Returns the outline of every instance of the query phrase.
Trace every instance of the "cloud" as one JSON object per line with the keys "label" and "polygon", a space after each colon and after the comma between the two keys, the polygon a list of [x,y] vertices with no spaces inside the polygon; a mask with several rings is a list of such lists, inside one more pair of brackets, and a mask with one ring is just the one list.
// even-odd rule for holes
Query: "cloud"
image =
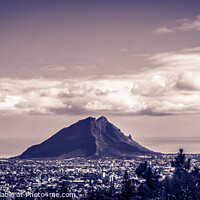
{"label": "cloud", "polygon": [[139,53],[137,54],[133,54],[130,56],[135,57],[147,57],[153,54],[145,53]]}
{"label": "cloud", "polygon": [[200,92],[200,72],[188,71],[184,71],[183,74],[182,72],[178,78],[177,85],[176,83],[177,88],[185,90],[199,90]]}
{"label": "cloud", "polygon": [[172,68],[175,68],[175,72],[176,71],[180,69],[182,70],[185,69],[198,71],[200,68],[200,47],[193,47],[195,48],[191,48],[183,49],[178,51],[174,51],[161,53],[156,54],[149,57],[150,60],[154,62],[158,65],[162,67]]}
{"label": "cloud", "polygon": [[15,114],[48,115],[60,115],[69,114],[73,115],[82,114],[96,114],[101,115],[105,114],[122,115],[150,115],[155,116],[189,114],[200,114],[200,47],[195,47],[174,51],[155,54],[148,57],[149,62],[157,66],[134,74],[123,74],[115,76],[105,76],[96,78],[53,79],[44,78],[26,79],[22,79],[0,78],[0,111],[2,115]]}
{"label": "cloud", "polygon": [[155,30],[155,32],[159,34],[171,33],[174,31],[166,27],[161,27]]}
{"label": "cloud", "polygon": [[126,48],[122,48],[118,51],[123,52],[128,52],[130,50]]}
{"label": "cloud", "polygon": [[184,32],[199,32],[200,30],[200,15],[198,15],[194,18],[196,19],[180,19],[176,20],[175,25],[173,26],[165,26],[157,28],[154,32],[158,34],[165,34],[167,33],[178,32],[176,31],[181,32],[179,31]]}
{"label": "cloud", "polygon": [[[169,72],[170,71],[164,69],[161,74],[154,75],[150,74],[146,75],[146,80],[139,79],[134,83],[131,91],[134,96],[140,97],[140,102],[143,101],[143,104],[147,106],[138,113],[141,114],[152,115],[156,116],[167,115],[183,114],[200,113],[200,90],[193,90],[198,88],[188,88],[192,85],[193,81],[181,83],[183,85],[180,85],[181,78],[186,72],[182,72],[181,74],[177,73],[173,73],[173,71]],[[190,73],[198,74],[198,72],[188,72],[187,70],[187,78]],[[195,78],[194,82],[197,80]],[[186,88],[186,83],[188,84]]]}
{"label": "cloud", "polygon": [[195,19],[191,20],[187,19],[177,21],[181,24],[175,28],[178,30],[183,31],[190,31],[199,32],[200,30],[200,15],[198,15]]}
{"label": "cloud", "polygon": [[192,114],[200,112],[200,50],[199,46],[194,48],[190,48],[184,49],[177,51],[161,53],[150,56],[149,60],[154,62],[157,66],[157,68],[152,69],[144,73],[139,76],[134,78],[132,90],[131,91],[133,95],[140,97],[146,106],[146,111],[145,109],[141,111],[141,114],[155,115],[176,114]]}
{"label": "cloud", "polygon": [[[1,83],[9,82],[9,87],[1,95],[0,110],[2,114],[20,114],[27,113],[36,115],[53,115],[70,114],[74,115],[79,114],[89,114],[93,113],[100,114],[131,115],[152,115],[157,116],[171,114],[195,113],[199,111],[200,94],[192,92],[183,92],[183,88],[175,87],[176,83],[180,85],[181,75],[177,78],[178,82],[174,82],[170,80],[169,76],[155,75],[148,74],[145,81],[140,77],[136,77],[132,76],[119,81],[119,77],[111,78],[104,80],[75,80],[54,81],[46,79],[24,80],[0,80]],[[36,81],[38,84],[34,84]]]}
{"label": "cloud", "polygon": [[139,94],[145,96],[154,96],[159,95],[164,93],[173,87],[175,83],[172,81],[168,75],[169,74],[164,75],[158,74],[154,74],[156,75],[152,75],[146,76],[146,79],[140,79],[133,82],[132,93],[135,94]]}
{"label": "cloud", "polygon": [[65,72],[67,70],[66,67],[67,66],[55,65],[47,65],[49,66],[44,66],[40,68],[40,70],[48,72]]}
{"label": "cloud", "polygon": [[[114,109],[119,110],[127,106],[127,102],[128,94],[132,84],[125,81],[115,80],[76,80],[68,79],[62,80],[40,79],[21,80],[5,79],[0,79],[0,85],[2,92],[0,96],[0,109],[4,114],[11,113],[50,114],[73,113],[77,113],[81,114],[98,110],[109,110]],[[128,100],[128,101],[130,105],[131,100]]]}

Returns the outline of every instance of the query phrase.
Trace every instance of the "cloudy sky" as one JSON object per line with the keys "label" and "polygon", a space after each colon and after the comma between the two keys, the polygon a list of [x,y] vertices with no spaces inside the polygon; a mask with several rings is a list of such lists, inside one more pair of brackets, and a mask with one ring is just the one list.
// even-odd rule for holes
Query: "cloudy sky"
{"label": "cloudy sky", "polygon": [[[125,134],[132,134],[133,138],[138,138],[140,143],[145,144],[143,137],[199,137],[200,127],[200,23],[200,0],[171,0],[167,1],[153,0],[89,0],[66,1],[62,0],[1,0],[0,5],[0,125],[1,129],[0,138],[38,138],[38,142],[52,135],[60,129],[88,116],[97,117],[103,115],[118,126]],[[160,146],[153,149],[159,151],[166,151]],[[199,152],[196,146],[191,152]]]}

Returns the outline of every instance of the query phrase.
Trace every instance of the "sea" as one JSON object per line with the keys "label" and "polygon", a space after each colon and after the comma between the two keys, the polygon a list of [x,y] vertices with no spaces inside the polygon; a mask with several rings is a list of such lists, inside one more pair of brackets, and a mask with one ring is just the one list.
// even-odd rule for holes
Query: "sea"
{"label": "sea", "polygon": [[[166,153],[176,153],[181,148],[185,150],[183,151],[187,154],[193,154],[200,153],[200,137],[139,137],[135,138],[132,138],[140,144],[149,149],[157,152]],[[29,147],[33,145],[41,143],[45,139],[43,138],[0,138],[0,158],[7,158],[19,155],[23,152]]]}

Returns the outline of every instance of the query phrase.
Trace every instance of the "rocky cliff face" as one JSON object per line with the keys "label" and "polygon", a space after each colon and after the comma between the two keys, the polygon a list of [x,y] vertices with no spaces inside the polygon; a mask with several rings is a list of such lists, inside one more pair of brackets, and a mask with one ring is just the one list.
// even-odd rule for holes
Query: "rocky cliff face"
{"label": "rocky cliff face", "polygon": [[32,146],[19,156],[18,158],[35,158],[56,157],[61,156],[65,158],[75,157],[102,156],[115,156],[119,157],[126,156],[130,156],[141,153],[152,153],[151,151],[145,148],[136,142],[130,137],[124,135],[119,129],[109,122],[105,117],[101,117],[97,119],[89,117],[61,130],[50,138],[40,144]]}

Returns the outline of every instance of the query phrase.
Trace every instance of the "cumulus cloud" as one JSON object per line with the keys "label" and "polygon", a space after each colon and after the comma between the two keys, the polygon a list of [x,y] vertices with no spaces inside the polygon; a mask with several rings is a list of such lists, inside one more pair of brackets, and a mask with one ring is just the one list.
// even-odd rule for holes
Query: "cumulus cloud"
{"label": "cumulus cloud", "polygon": [[200,15],[198,15],[193,19],[180,19],[176,20],[175,25],[173,26],[166,26],[160,27],[155,30],[155,33],[159,34],[163,34],[175,32],[179,31],[186,32],[199,32],[200,30]]}
{"label": "cumulus cloud", "polygon": [[185,72],[181,73],[179,77],[178,76],[177,86],[179,89],[192,90],[199,90],[200,92],[200,72],[190,71],[183,71]]}
{"label": "cumulus cloud", "polygon": [[146,79],[141,79],[134,81],[132,91],[133,94],[139,94],[145,96],[155,96],[160,95],[164,93],[173,87],[175,83],[171,80],[168,74],[164,75],[162,75],[158,73],[158,74],[146,76]]}
{"label": "cumulus cloud", "polygon": [[4,79],[0,79],[0,85],[2,91],[0,97],[0,110],[4,113],[16,113],[47,114],[76,113],[80,114],[101,110],[114,110],[118,111],[125,108],[128,105],[133,103],[129,98],[129,92],[131,88],[131,83],[125,81],[109,79],[111,80],[73,80],[69,79],[53,81],[49,79],[42,79],[20,80]]}
{"label": "cumulus cloud", "polygon": [[185,49],[179,51],[167,52],[149,56],[149,61],[158,66],[135,74],[112,76],[107,76],[91,79],[46,79],[42,78],[28,79],[22,79],[0,78],[0,110],[1,114],[19,114],[28,113],[34,115],[53,115],[70,114],[74,115],[79,114],[94,114],[137,115],[150,115],[157,116],[164,115],[187,114],[200,114],[200,48],[197,47]]}
{"label": "cumulus cloud", "polygon": [[140,96],[147,106],[146,109],[142,110],[142,114],[160,115],[169,114],[186,114],[199,113],[200,109],[200,50],[199,46],[194,48],[190,48],[184,49],[177,51],[161,53],[153,55],[149,57],[150,61],[153,61],[158,67],[150,70],[142,74],[133,81],[132,94]]}
{"label": "cumulus cloud", "polygon": [[178,82],[171,82],[169,76],[148,74],[149,77],[144,81],[141,77],[131,76],[123,80],[119,80],[119,77],[103,80],[72,80],[54,81],[46,79],[24,80],[16,80],[6,79],[0,80],[1,85],[4,85],[4,90],[1,94],[0,99],[0,110],[2,114],[16,113],[19,114],[25,113],[34,114],[87,114],[96,113],[101,114],[138,115],[164,115],[169,114],[194,113],[199,112],[200,104],[200,92],[194,93],[182,90],[186,88],[181,88],[175,87],[183,79],[179,77],[185,76],[185,72],[177,77]]}

